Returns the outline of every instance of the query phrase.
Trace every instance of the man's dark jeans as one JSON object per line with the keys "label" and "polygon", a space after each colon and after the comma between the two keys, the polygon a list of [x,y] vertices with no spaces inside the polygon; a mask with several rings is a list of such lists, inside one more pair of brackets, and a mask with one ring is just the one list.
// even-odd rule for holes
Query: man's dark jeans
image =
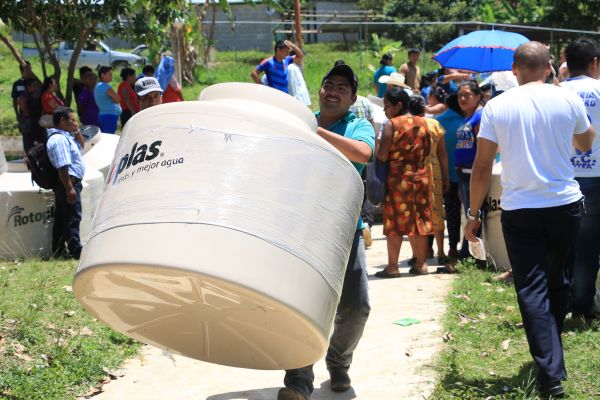
{"label": "man's dark jeans", "polygon": [[[357,230],[355,236],[345,275],[342,292],[335,319],[334,331],[331,338],[326,358],[327,368],[348,370],[352,361],[353,353],[361,337],[370,312],[370,307],[368,293],[368,282],[366,268],[366,253],[361,230]],[[286,371],[284,385],[309,397],[314,389],[313,384],[314,378],[313,365],[305,367]]]}
{"label": "man's dark jeans", "polygon": [[573,265],[570,271],[571,285],[571,306],[574,314],[589,317],[593,317],[593,306],[596,289],[596,281],[599,268],[600,244],[600,177],[592,178],[576,178],[585,197],[584,210],[582,215],[578,238],[575,247],[575,253]]}
{"label": "man's dark jeans", "polygon": [[82,247],[80,240],[80,235],[79,231],[82,211],[81,204],[81,195],[82,185],[80,182],[73,185],[77,195],[77,199],[75,203],[71,204],[67,202],[67,195],[64,186],[59,182],[54,190],[55,196],[55,210],[52,243],[52,249],[55,257],[61,257],[66,255],[65,244],[70,256],[79,259]]}
{"label": "man's dark jeans", "polygon": [[538,379],[542,381],[566,380],[566,372],[561,338],[561,334],[569,303],[569,283],[566,277],[566,268],[569,256],[574,247],[581,217],[581,200],[577,202],[557,207],[534,209],[503,210],[501,218],[502,226],[508,254],[512,268],[517,298],[531,354],[539,369]]}

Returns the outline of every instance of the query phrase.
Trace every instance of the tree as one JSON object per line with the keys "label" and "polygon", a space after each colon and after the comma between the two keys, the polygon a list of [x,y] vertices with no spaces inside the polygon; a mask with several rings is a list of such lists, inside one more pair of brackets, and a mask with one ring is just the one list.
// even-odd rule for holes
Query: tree
{"label": "tree", "polygon": [[[425,2],[418,0],[387,0],[379,3],[379,7],[388,19],[400,22],[467,21],[472,19],[479,11],[478,1],[462,1],[436,0]],[[389,31],[389,35],[396,40],[401,40],[407,47],[423,47],[438,48],[453,38],[456,34],[456,28],[451,24],[446,25],[411,25],[405,26],[401,25],[395,26]],[[370,0],[362,0],[358,3],[365,8],[377,7],[377,2]]]}
{"label": "tree", "polygon": [[[71,104],[73,78],[77,59],[82,49],[88,40],[93,37],[101,37],[106,35],[114,21],[118,21],[120,15],[127,13],[129,5],[128,1],[112,0],[18,0],[14,1],[3,1],[2,14],[3,18],[12,29],[32,35],[40,58],[44,77],[53,76],[59,84],[58,94],[65,99],[65,104]],[[66,95],[63,95],[60,86],[60,78],[62,74],[62,68],[54,51],[55,46],[61,41],[73,43],[73,52],[67,68],[67,82]],[[23,56],[3,38],[2,40],[10,49],[18,63],[23,63]],[[47,70],[47,63],[53,66],[53,73],[49,74]]]}

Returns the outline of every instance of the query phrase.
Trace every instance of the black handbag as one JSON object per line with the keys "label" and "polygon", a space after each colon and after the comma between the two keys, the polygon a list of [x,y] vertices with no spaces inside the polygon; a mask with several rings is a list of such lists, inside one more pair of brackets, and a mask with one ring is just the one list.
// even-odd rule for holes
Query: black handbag
{"label": "black handbag", "polygon": [[366,164],[366,187],[367,197],[372,204],[376,205],[381,203],[384,201],[387,191],[388,163],[376,159]]}

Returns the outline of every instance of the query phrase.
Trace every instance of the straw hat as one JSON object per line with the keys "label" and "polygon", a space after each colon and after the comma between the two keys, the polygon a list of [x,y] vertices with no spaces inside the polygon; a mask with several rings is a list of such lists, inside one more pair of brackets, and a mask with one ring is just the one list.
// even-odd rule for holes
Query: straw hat
{"label": "straw hat", "polygon": [[406,83],[405,85],[405,77],[403,74],[397,73],[392,73],[389,75],[385,75],[380,77],[378,80],[379,83],[397,86],[410,89],[410,85],[409,87]]}

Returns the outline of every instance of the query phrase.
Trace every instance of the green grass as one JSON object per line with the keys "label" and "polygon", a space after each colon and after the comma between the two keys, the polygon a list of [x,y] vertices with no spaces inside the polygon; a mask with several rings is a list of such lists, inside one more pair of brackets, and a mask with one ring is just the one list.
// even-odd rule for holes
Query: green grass
{"label": "green grass", "polygon": [[[448,298],[448,310],[444,322],[445,330],[452,335],[437,363],[439,377],[432,399],[436,400],[457,399],[537,399],[537,393],[534,381],[536,373],[529,353],[513,286],[493,281],[493,273],[479,270],[471,265],[462,266]],[[600,399],[600,324],[597,320],[590,326],[569,319],[563,337],[568,375],[565,387],[570,399]],[[477,320],[462,322],[459,313]]]}
{"label": "green grass", "polygon": [[69,290],[76,267],[75,261],[39,261],[33,260],[25,262],[0,262],[0,399],[12,400],[63,399],[73,398],[86,392],[106,376],[104,369],[112,370],[121,364],[125,359],[135,355],[139,346],[135,341],[113,331],[86,312]]}
{"label": "green grass", "polygon": [[[356,43],[352,44],[348,52],[343,44],[328,43],[326,44],[309,44],[304,47],[306,53],[305,64],[305,78],[311,98],[313,111],[318,109],[318,92],[323,75],[331,68],[336,60],[343,59],[352,67],[359,78],[360,85],[359,94],[366,95],[373,93],[372,72],[368,66],[379,67],[378,60],[372,50],[365,50],[363,45]],[[271,54],[255,51],[217,52],[216,65],[210,69],[198,68],[197,81],[194,85],[183,87],[185,100],[196,100],[202,89],[212,84],[224,82],[252,82],[250,74],[259,62]],[[18,65],[5,46],[0,43],[0,135],[19,135],[10,95],[12,83],[20,77]],[[430,59],[431,53],[421,55],[420,67],[423,73],[435,69],[437,64]],[[396,53],[395,62],[396,67],[405,62],[407,57],[404,50]],[[40,77],[42,76],[39,60],[32,58],[31,62],[33,71]],[[63,90],[66,86],[66,69],[62,69],[61,86]],[[114,74],[113,87],[117,85],[120,79],[118,74]]]}

